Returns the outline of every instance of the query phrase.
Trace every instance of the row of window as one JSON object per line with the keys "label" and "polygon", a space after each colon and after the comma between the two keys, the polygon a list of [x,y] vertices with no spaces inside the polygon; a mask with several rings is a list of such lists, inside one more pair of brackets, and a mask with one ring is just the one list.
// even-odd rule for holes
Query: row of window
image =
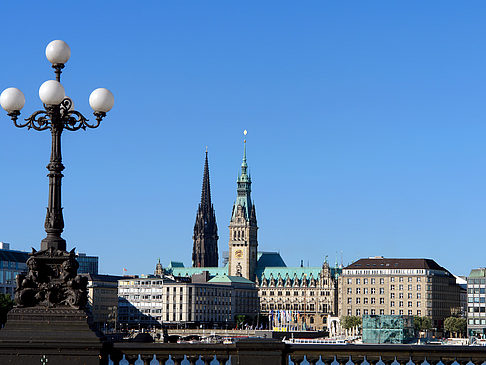
{"label": "row of window", "polygon": [[[356,316],[367,315],[376,315],[377,313],[376,309],[370,309],[372,310],[365,309],[364,308],[362,312],[359,308],[355,310],[355,314]],[[404,315],[404,310],[399,310],[397,314],[396,311],[392,309],[391,311],[390,309],[390,315],[394,315],[396,314],[400,315]],[[379,312],[380,316],[385,314],[385,310],[380,308]],[[422,315],[422,311],[417,309],[416,313],[417,317]],[[348,308],[347,315],[349,316],[353,315],[352,310]],[[412,310],[408,310],[407,315],[411,315],[410,316],[414,315]],[[433,311],[429,311],[429,316],[431,316]]]}
{"label": "row of window", "polygon": [[[316,307],[314,304],[306,304],[308,305],[300,304],[290,304],[288,303],[284,304],[278,303],[280,304],[276,304],[270,303],[272,304],[261,304],[261,308],[263,311],[270,310],[280,309],[293,310],[300,310],[315,311]],[[319,306],[320,311],[324,313],[328,313],[328,306],[329,305],[325,304],[323,306]]]}
{"label": "row of window", "polygon": [[[299,291],[292,291],[294,292],[289,291],[285,291],[285,296],[291,296],[293,293],[293,296],[299,296]],[[307,291],[302,291],[300,296],[310,296],[310,297],[315,295],[314,291],[305,292]],[[319,296],[329,296],[331,292],[327,291],[321,291]],[[267,296],[275,296],[275,291],[269,291]],[[277,296],[283,296],[283,291],[277,291]],[[267,295],[267,291],[262,291],[260,295],[265,296]]]}
{"label": "row of window", "polygon": [[468,278],[468,284],[486,284],[486,279],[484,278],[475,279],[471,278]]}
{"label": "row of window", "polygon": [[486,311],[486,307],[469,307],[468,310],[469,313],[485,313]]}
{"label": "row of window", "polygon": [[[376,298],[369,298],[365,297],[364,299],[363,297],[363,304],[368,304],[370,301],[370,304],[376,304]],[[361,302],[361,298],[357,297],[355,300],[356,304],[360,304]],[[379,298],[379,304],[384,304],[385,302],[383,297]],[[347,302],[348,304],[352,304],[352,298],[347,298]]]}
{"label": "row of window", "polygon": [[486,292],[486,288],[468,288],[468,293],[471,294],[485,294]]}
{"label": "row of window", "polygon": [[[360,279],[362,278],[355,278],[355,283],[359,285],[363,280],[363,284],[366,285],[369,283],[371,284],[375,284],[377,279],[373,278],[369,278],[371,279],[366,278]],[[390,277],[390,282],[394,282],[396,281],[400,282],[404,282],[404,277]],[[352,284],[353,279],[348,277],[347,282],[348,284]],[[407,281],[412,283],[413,279],[413,278],[408,276]],[[380,284],[384,284],[384,278],[380,278],[379,281]],[[416,282],[421,282],[421,277],[416,277]]]}

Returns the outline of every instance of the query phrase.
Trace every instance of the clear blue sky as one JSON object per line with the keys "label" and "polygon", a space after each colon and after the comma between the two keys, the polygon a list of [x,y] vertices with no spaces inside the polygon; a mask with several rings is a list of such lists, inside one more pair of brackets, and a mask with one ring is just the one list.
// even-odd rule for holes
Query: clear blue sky
{"label": "clear blue sky", "polygon": [[[69,44],[73,53],[63,74],[63,84],[78,110],[89,116],[88,94],[96,87],[108,87],[115,94],[115,106],[98,130],[66,132],[63,139],[64,164],[63,199],[67,246],[100,257],[101,272],[121,275],[123,266],[132,274],[151,273],[159,256],[164,265],[172,259],[191,263],[193,226],[202,182],[204,150],[208,145],[213,200],[220,232],[219,251],[227,250],[229,217],[236,192],[236,176],[241,162],[243,130],[248,129],[248,162],[253,180],[253,197],[257,211],[260,250],[279,250],[288,264],[321,265],[326,254],[334,262],[337,252],[343,251],[344,262],[375,255],[432,258],[456,274],[468,274],[471,268],[486,265],[486,4],[481,1],[332,1],[230,1],[114,1],[42,2],[32,1],[2,3],[1,22],[3,28],[0,89],[16,85],[26,94],[24,117],[41,107],[37,87],[54,75],[43,53],[48,41],[61,38]],[[50,148],[50,134],[15,128],[4,113],[0,119],[1,208],[0,239],[23,251],[40,245],[47,202],[47,170]]]}

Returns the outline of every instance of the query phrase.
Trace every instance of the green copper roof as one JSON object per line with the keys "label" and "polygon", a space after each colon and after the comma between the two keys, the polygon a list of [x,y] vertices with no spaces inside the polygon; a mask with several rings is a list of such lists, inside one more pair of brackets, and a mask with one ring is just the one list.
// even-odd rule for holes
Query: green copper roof
{"label": "green copper roof", "polygon": [[208,282],[213,283],[227,283],[231,282],[238,283],[243,283],[252,284],[253,282],[245,278],[237,276],[219,275],[209,280]]}
{"label": "green copper roof", "polygon": [[246,139],[244,142],[244,147],[243,160],[241,166],[241,172],[237,179],[237,198],[233,206],[232,219],[234,218],[237,210],[237,206],[242,206],[245,212],[245,217],[247,221],[250,219],[250,214],[252,206],[251,197],[251,179],[247,172],[246,147]]}
{"label": "green copper roof", "polygon": [[[258,257],[256,274],[260,282],[264,275],[268,281],[272,276],[276,281],[280,275],[283,281],[288,276],[291,280],[296,276],[300,281],[305,277],[308,281],[312,277],[317,280],[323,267],[287,267],[279,253],[275,252],[258,252],[257,259]],[[230,278],[225,280],[233,280],[234,276],[228,276],[228,266],[222,267],[191,267],[185,268],[181,262],[177,262],[171,261],[169,266],[166,269],[167,272],[175,276],[190,277],[195,274],[199,274],[207,270],[212,279],[218,277],[222,280],[221,278],[227,277]],[[337,267],[329,267],[332,276],[335,277],[341,275],[342,269]],[[246,280],[244,278],[239,279]]]}
{"label": "green copper roof", "polygon": [[[284,282],[287,277],[291,280],[293,280],[295,276],[300,280],[306,279],[308,281],[312,278],[316,280],[319,280],[319,275],[322,269],[321,267],[267,267],[262,269],[261,268],[257,268],[256,274],[260,283],[261,283],[264,276],[266,280],[270,280],[273,276],[273,279],[278,280],[279,274]],[[341,268],[336,268],[330,267],[329,269],[332,277],[336,277],[340,275],[342,270]]]}
{"label": "green copper roof", "polygon": [[480,269],[475,269],[471,270],[471,274],[470,272],[469,278],[480,277],[486,277],[486,268],[478,268]]}
{"label": "green copper roof", "polygon": [[170,261],[168,268],[173,268],[182,267],[183,269],[184,265],[182,262],[175,261]]}

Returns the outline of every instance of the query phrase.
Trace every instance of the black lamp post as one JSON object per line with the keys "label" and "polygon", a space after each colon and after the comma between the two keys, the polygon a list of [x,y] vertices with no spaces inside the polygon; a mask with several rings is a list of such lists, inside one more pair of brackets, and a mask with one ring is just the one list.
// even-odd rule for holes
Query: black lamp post
{"label": "black lamp post", "polygon": [[77,274],[78,263],[75,259],[74,249],[69,254],[66,250],[66,241],[61,237],[64,227],[61,199],[61,183],[64,167],[62,163],[61,146],[61,135],[64,129],[71,131],[89,128],[97,128],[105,115],[113,107],[114,99],[112,94],[108,89],[101,88],[94,90],[89,97],[89,102],[94,111],[96,121],[92,124],[79,112],[74,110],[72,100],[65,96],[65,91],[60,81],[61,72],[70,57],[70,48],[66,43],[60,40],[50,42],[46,49],[46,57],[51,62],[56,74],[56,80],[49,80],[43,83],[39,90],[39,96],[44,106],[44,110],[38,110],[22,122],[17,121],[26,98],[19,89],[11,88],[4,90],[0,96],[0,104],[13,121],[16,127],[32,129],[39,131],[51,130],[52,140],[50,161],[47,166],[49,181],[49,192],[47,212],[45,220],[46,237],[41,241],[41,251],[33,250],[27,263],[29,271],[26,275],[17,276],[16,302],[18,306],[28,306],[44,305],[49,307],[66,305],[79,308],[84,307],[86,300],[86,287],[85,278],[80,278]]}

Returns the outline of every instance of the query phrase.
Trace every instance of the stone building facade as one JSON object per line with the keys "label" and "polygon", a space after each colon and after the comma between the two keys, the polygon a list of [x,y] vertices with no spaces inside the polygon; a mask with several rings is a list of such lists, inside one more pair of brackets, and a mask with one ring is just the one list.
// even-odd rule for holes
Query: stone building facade
{"label": "stone building facade", "polygon": [[206,271],[188,278],[177,278],[166,276],[161,277],[155,276],[136,278],[126,278],[119,280],[118,302],[119,314],[119,321],[122,325],[130,327],[140,326],[145,327],[165,325],[169,326],[186,325],[192,327],[206,326],[215,327],[233,326],[236,315],[255,315],[258,310],[258,299],[257,290],[252,282],[240,277],[219,276],[211,278]]}
{"label": "stone building facade", "polygon": [[81,274],[81,276],[86,276],[88,279],[88,283],[87,287],[88,291],[88,307],[92,315],[93,322],[96,328],[100,329],[113,328],[116,326],[118,315],[118,280],[122,279],[125,277],[111,275],[89,274]]}
{"label": "stone building facade", "polygon": [[447,270],[430,259],[400,259],[384,258],[380,256],[359,260],[344,268],[339,279],[339,315],[354,315],[359,316],[376,314],[426,316],[430,317],[435,328],[442,328],[444,319],[455,313],[460,312],[460,288],[456,283],[455,277]]}
{"label": "stone building facade", "polygon": [[339,268],[331,268],[326,260],[321,268],[316,267],[308,268],[300,267],[296,268],[278,267],[271,267],[265,268],[257,280],[257,285],[259,290],[260,308],[260,313],[268,318],[273,326],[296,330],[307,329],[323,330],[329,329],[331,317],[335,317],[338,312],[338,282]]}

